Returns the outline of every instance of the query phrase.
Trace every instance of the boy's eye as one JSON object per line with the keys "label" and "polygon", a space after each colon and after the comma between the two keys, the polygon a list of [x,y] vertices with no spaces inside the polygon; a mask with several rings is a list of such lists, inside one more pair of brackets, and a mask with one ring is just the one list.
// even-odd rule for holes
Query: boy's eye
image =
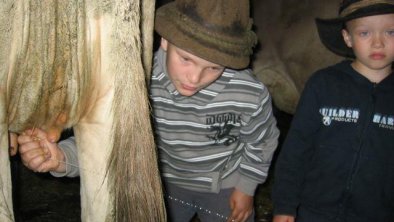
{"label": "boy's eye", "polygon": [[367,31],[360,31],[359,34],[359,36],[364,37],[368,36],[369,34],[369,32]]}
{"label": "boy's eye", "polygon": [[388,30],[387,33],[389,36],[394,36],[394,30]]}
{"label": "boy's eye", "polygon": [[180,57],[181,61],[184,62],[188,62],[190,59],[186,57]]}
{"label": "boy's eye", "polygon": [[221,67],[209,67],[210,70],[215,72],[219,72],[223,70],[223,68]]}

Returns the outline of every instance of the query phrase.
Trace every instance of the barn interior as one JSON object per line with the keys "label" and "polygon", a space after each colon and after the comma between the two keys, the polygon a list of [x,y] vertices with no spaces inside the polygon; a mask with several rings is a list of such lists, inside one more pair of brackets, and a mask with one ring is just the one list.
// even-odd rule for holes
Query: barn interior
{"label": "barn interior", "polygon": [[[297,102],[304,85],[308,78],[315,70],[337,62],[340,58],[327,50],[319,41],[314,22],[315,17],[334,17],[340,1],[294,0],[251,0],[251,11],[254,21],[254,27],[259,39],[259,43],[255,50],[255,54],[251,67],[258,78],[268,87],[273,98],[274,112],[281,133],[279,146],[276,155],[280,150],[281,143],[285,137],[295,110]],[[13,192],[15,219],[19,222],[30,222],[55,221],[74,222],[81,221],[80,214],[79,178],[55,178],[47,173],[34,173],[21,164],[20,157],[16,156],[11,159],[12,166]],[[275,155],[267,182],[258,187],[255,200],[256,222],[272,221],[272,205],[270,197],[270,192],[273,181],[272,173],[275,167]],[[72,135],[72,130],[65,130],[62,139]],[[157,8],[170,0],[156,0]],[[157,40],[154,48],[157,49]]]}

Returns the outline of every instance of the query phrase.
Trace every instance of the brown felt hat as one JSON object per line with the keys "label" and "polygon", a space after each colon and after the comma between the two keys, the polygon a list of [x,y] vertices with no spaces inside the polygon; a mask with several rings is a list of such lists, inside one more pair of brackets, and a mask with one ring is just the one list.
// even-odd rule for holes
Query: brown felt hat
{"label": "brown felt hat", "polygon": [[321,41],[328,49],[337,54],[342,56],[354,58],[355,57],[352,49],[348,47],[345,43],[341,32],[345,27],[345,23],[350,20],[363,17],[384,14],[389,14],[394,13],[394,0],[343,0],[343,1],[339,9],[339,17],[330,19],[325,19],[317,18],[316,23],[318,31]]}
{"label": "brown felt hat", "polygon": [[250,56],[253,52],[252,49],[257,42],[256,34],[251,30],[252,26],[252,20],[249,15],[250,11],[249,0],[176,0],[161,7],[156,11],[155,24],[155,29],[159,35],[178,47],[208,61],[235,69],[241,69],[247,67],[250,61]]}

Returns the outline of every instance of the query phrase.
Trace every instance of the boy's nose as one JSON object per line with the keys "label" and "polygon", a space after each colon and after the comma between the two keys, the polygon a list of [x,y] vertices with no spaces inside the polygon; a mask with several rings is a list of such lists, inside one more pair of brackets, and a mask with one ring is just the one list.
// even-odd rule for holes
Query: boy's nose
{"label": "boy's nose", "polygon": [[382,36],[380,35],[374,35],[373,39],[372,40],[372,46],[375,48],[379,48],[383,46],[384,45],[384,41]]}
{"label": "boy's nose", "polygon": [[199,82],[202,75],[203,71],[202,69],[197,69],[193,70],[193,71],[189,73],[188,78],[188,80],[191,82],[189,83],[194,83],[194,84]]}

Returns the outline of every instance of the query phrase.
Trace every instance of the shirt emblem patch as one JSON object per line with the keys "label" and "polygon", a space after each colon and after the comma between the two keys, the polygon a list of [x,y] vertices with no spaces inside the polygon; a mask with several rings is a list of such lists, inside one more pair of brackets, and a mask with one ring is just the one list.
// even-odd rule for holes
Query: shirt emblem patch
{"label": "shirt emblem patch", "polygon": [[241,120],[240,115],[239,115],[232,113],[221,113],[223,114],[212,115],[208,115],[206,120],[206,124],[211,126],[210,127],[210,131],[214,132],[215,133],[211,136],[207,136],[209,139],[214,140],[216,145],[222,144],[227,146],[235,142],[239,139],[239,137],[235,135],[231,135],[231,131],[234,127],[242,125],[241,124]]}

